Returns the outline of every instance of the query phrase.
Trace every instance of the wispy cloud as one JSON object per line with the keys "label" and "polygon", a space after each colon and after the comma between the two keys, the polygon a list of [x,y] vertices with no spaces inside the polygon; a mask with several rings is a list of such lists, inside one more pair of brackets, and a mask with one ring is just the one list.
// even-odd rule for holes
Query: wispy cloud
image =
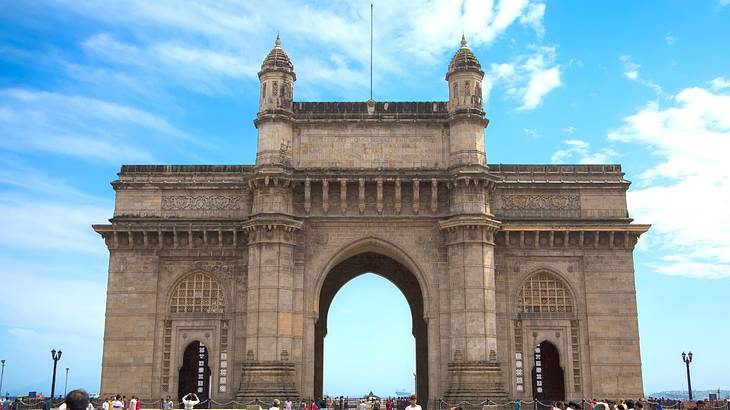
{"label": "wispy cloud", "polygon": [[649,168],[641,175],[640,188],[628,193],[629,207],[636,220],[654,224],[649,237],[651,246],[666,252],[655,265],[657,271],[666,274],[708,278],[730,277],[730,214],[726,211],[730,200],[730,171],[727,166],[727,154],[730,150],[730,94],[692,86],[683,90],[672,97],[670,106],[662,107],[656,102],[650,103],[634,114],[625,118],[622,126],[609,134],[609,140],[645,144],[659,160],[658,164]]}
{"label": "wispy cloud", "polygon": [[532,110],[538,108],[547,94],[562,85],[560,67],[556,62],[556,47],[538,46],[532,46],[533,53],[518,55],[515,60],[509,63],[491,64],[490,68],[486,71],[483,90],[485,101],[489,99],[489,95],[496,84],[502,83],[506,85],[507,94],[520,102],[519,110]]}
{"label": "wispy cloud", "polygon": [[659,85],[652,81],[644,78],[640,75],[640,71],[641,66],[633,61],[632,56],[628,55],[623,55],[618,58],[623,63],[624,76],[630,80],[636,82],[645,86],[653,90],[658,96],[662,96],[664,93],[662,89]]}
{"label": "wispy cloud", "polygon": [[[363,2],[323,3],[316,7],[291,0],[276,0],[263,5],[250,2],[221,1],[213,3],[183,3],[166,0],[151,3],[144,1],[79,2],[58,0],[55,5],[112,26],[123,26],[145,35],[125,36],[123,40],[109,33],[97,33],[81,43],[91,60],[119,67],[133,77],[163,79],[204,94],[230,94],[230,79],[255,80],[260,62],[272,44],[276,32],[281,29],[284,48],[288,50],[298,75],[297,98],[310,99],[325,90],[348,97],[367,87],[369,64],[369,8]],[[473,47],[489,45],[516,23],[532,27],[540,40],[544,34],[545,3],[539,1],[523,0],[437,2],[418,0],[376,4],[374,65],[376,84],[388,80],[409,78],[411,70],[440,63],[446,68],[445,59],[456,50],[462,31]],[[281,25],[281,21],[296,21],[297,24]]]}
{"label": "wispy cloud", "polygon": [[73,156],[85,160],[143,161],[147,162],[156,160],[150,149],[150,141],[184,142],[202,146],[206,145],[158,116],[133,107],[94,98],[18,88],[0,90],[0,132],[5,136],[0,142],[2,149],[14,151],[36,151]]}
{"label": "wispy cloud", "polygon": [[710,88],[714,91],[721,91],[730,88],[730,80],[728,80],[723,77],[717,77],[709,82],[710,86]]}
{"label": "wispy cloud", "polygon": [[603,148],[597,151],[592,151],[590,143],[586,141],[577,139],[564,140],[561,148],[555,151],[550,160],[555,163],[577,162],[581,164],[601,164],[611,162],[618,154],[611,148]]}

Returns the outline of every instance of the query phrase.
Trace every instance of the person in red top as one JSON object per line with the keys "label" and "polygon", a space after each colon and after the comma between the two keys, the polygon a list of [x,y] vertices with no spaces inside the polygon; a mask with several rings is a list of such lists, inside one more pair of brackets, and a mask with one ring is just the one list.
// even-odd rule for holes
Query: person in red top
{"label": "person in red top", "polygon": [[141,410],[141,400],[139,399],[137,399],[136,404],[136,409],[134,410]]}

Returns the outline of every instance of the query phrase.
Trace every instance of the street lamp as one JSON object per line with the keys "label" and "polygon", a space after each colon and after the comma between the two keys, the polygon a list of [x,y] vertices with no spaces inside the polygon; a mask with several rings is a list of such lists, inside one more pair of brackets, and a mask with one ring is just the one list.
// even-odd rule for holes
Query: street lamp
{"label": "street lamp", "polygon": [[687,354],[686,355],[683,351],[682,354],[682,359],[686,366],[688,389],[689,400],[691,401],[692,399],[692,393],[691,382],[689,365],[692,361],[692,357],[693,355],[691,351]]}
{"label": "street lamp", "polygon": [[1,370],[0,371],[0,394],[1,396],[2,388],[4,373],[5,359],[1,359],[0,362],[2,366]]}
{"label": "street lamp", "polygon": [[51,400],[53,400],[55,393],[55,385],[56,377],[57,363],[60,359],[62,354],[62,351],[56,351],[54,348],[51,352],[53,361],[54,362],[53,369],[52,377],[51,396],[50,394]]}
{"label": "street lamp", "polygon": [[68,377],[69,369],[67,366],[66,371],[65,381],[64,392],[64,397],[66,396],[67,392],[67,387]]}

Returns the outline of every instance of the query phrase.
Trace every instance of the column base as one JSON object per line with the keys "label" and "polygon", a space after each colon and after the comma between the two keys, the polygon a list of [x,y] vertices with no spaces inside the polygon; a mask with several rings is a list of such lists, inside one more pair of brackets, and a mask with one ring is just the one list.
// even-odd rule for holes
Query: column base
{"label": "column base", "polygon": [[257,400],[270,404],[275,398],[283,400],[287,397],[291,399],[300,397],[299,393],[294,382],[295,378],[296,368],[294,363],[282,362],[249,362],[244,364],[242,368],[242,376],[240,388],[236,396],[236,400],[248,403]]}
{"label": "column base", "polygon": [[503,387],[501,368],[497,362],[453,362],[448,365],[448,374],[449,378],[448,387],[443,398],[450,406],[456,406],[460,403],[464,402],[468,402],[475,405],[490,399],[493,402],[502,404],[509,400],[509,396]]}

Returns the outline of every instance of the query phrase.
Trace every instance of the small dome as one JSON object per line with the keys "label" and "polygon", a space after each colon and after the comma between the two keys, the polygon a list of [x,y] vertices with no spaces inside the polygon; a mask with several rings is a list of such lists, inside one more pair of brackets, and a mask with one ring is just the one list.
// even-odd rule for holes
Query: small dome
{"label": "small dome", "polygon": [[288,56],[281,46],[281,40],[277,34],[275,45],[263,61],[259,75],[260,76],[264,73],[270,71],[282,71],[287,72],[294,76],[293,65]]}
{"label": "small dome", "polygon": [[465,38],[462,34],[461,46],[460,49],[456,52],[449,65],[447,76],[458,71],[475,71],[482,72],[480,63],[468,46]]}

